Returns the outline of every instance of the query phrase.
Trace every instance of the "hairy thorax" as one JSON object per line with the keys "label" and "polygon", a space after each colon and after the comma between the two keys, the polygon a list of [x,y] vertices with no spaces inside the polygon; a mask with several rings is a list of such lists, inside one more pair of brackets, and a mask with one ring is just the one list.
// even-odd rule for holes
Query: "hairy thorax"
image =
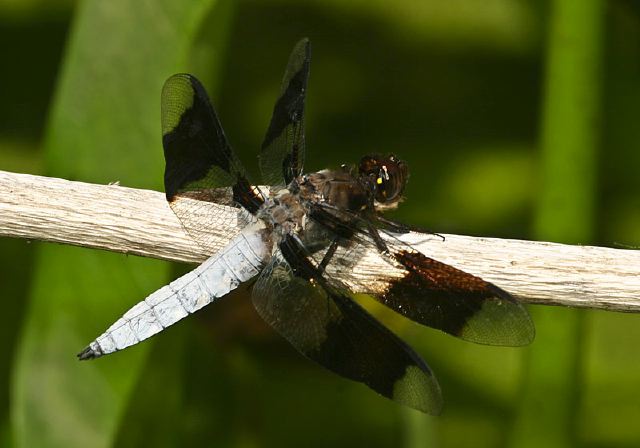
{"label": "hairy thorax", "polygon": [[292,193],[288,188],[282,188],[271,192],[269,197],[258,212],[258,217],[264,221],[274,232],[274,236],[281,237],[286,234],[303,231],[305,224],[307,210],[298,193]]}
{"label": "hairy thorax", "polygon": [[325,170],[300,177],[301,194],[305,199],[314,200],[325,203],[338,209],[345,210],[357,213],[367,208],[370,203],[369,194],[365,185],[348,171],[344,170]]}
{"label": "hairy thorax", "polygon": [[301,176],[293,180],[288,187],[271,191],[269,199],[265,202],[258,213],[258,217],[274,230],[274,234],[279,238],[290,233],[304,233],[307,226],[307,216],[312,203],[323,203],[335,209],[346,210],[357,213],[365,209],[370,202],[366,187],[348,172],[342,171],[323,170],[319,172]]}

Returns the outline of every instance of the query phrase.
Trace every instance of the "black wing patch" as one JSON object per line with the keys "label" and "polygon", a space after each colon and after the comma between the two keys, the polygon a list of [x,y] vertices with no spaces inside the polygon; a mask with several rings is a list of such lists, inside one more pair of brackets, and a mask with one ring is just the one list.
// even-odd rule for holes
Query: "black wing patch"
{"label": "black wing patch", "polygon": [[264,201],[262,195],[249,181],[244,169],[229,145],[219,120],[202,85],[194,76],[187,74],[178,74],[169,78],[163,87],[161,110],[164,154],[166,162],[165,175],[165,192],[170,205],[189,233],[208,251],[215,250],[210,243],[210,230],[213,226],[223,232],[227,227],[229,239],[242,227],[251,221],[253,217],[240,213],[234,218],[207,203],[211,203],[242,207],[250,213],[254,213]]}
{"label": "black wing patch", "polygon": [[[341,236],[342,245],[337,248],[330,263],[326,263],[327,282],[331,283],[335,277],[346,278],[347,285],[354,290],[367,293],[386,306],[416,322],[445,332],[468,341],[490,345],[515,346],[527,345],[534,339],[535,329],[530,316],[524,307],[508,293],[490,282],[428,257],[383,230],[374,230],[358,216],[317,204],[312,210],[311,215],[315,221]],[[376,269],[366,268],[365,256],[376,250],[380,252],[380,267]],[[320,252],[313,255],[317,263],[324,254]]]}
{"label": "black wing patch", "polygon": [[430,414],[440,414],[442,401],[440,388],[432,372],[423,360],[405,343],[382,325],[349,297],[327,284],[316,274],[317,270],[304,255],[304,249],[291,237],[287,237],[259,278],[253,289],[253,302],[259,314],[301,353],[328,369],[347,378],[363,383],[382,395],[403,404]]}
{"label": "black wing patch", "polygon": [[305,147],[304,124],[304,105],[310,65],[310,42],[305,38],[295,46],[290,56],[283,80],[280,95],[274,107],[271,121],[261,148],[260,157],[260,168],[263,182],[268,185],[288,185],[292,179],[302,174]]}
{"label": "black wing patch", "polygon": [[262,196],[252,189],[244,169],[230,147],[218,118],[202,85],[194,76],[187,74],[178,74],[169,78],[165,83],[162,93],[162,127],[164,152],[166,161],[165,178],[165,190],[169,202],[178,194],[187,191],[195,191],[225,187],[232,187],[235,199],[243,206],[251,211],[255,210],[262,202]]}

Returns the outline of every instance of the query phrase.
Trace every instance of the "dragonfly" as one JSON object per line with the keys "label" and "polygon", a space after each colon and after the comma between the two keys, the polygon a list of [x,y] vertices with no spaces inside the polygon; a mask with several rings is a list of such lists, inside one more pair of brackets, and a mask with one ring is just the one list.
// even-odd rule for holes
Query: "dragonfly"
{"label": "dragonfly", "polygon": [[[534,339],[534,325],[526,309],[506,291],[478,277],[431,258],[398,238],[413,228],[384,217],[384,212],[399,206],[409,175],[408,164],[394,155],[371,154],[362,157],[357,165],[304,173],[303,166],[305,154],[304,112],[311,54],[309,39],[302,39],[292,51],[259,155],[261,186],[252,182],[230,145],[203,85],[191,74],[175,74],[166,81],[161,94],[162,137],[166,166],[164,180],[167,201],[186,231],[210,258],[187,274],[166,285],[139,302],[78,354],[80,360],[94,359],[126,348],[149,338],[249,281],[253,283],[251,297],[257,313],[303,355],[344,378],[365,384],[380,395],[425,413],[438,415],[444,406],[440,386],[430,366],[408,345],[354,300],[354,292],[364,292],[395,312],[418,323],[468,341],[487,345],[520,346],[528,344]],[[376,269],[362,268],[373,254],[378,264]],[[223,208],[235,210],[233,215],[221,212]]]}

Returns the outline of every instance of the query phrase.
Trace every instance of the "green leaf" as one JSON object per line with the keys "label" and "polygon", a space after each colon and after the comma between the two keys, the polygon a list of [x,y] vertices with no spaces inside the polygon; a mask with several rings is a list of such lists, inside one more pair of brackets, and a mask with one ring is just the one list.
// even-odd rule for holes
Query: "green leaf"
{"label": "green leaf", "polygon": [[[140,2],[131,0],[91,1],[82,2],[76,15],[50,117],[46,142],[46,170],[50,175],[92,182],[104,183],[118,180],[124,185],[159,189],[162,177],[162,161],[159,102],[162,83],[172,73],[185,70],[192,44],[214,0],[201,0]],[[169,265],[162,262],[75,248],[42,244],[37,255],[30,306],[14,370],[12,422],[15,446],[108,446],[112,443],[134,387],[140,376],[149,344],[92,362],[79,363],[74,355],[132,305],[166,282]]]}
{"label": "green leaf", "polygon": [[[541,186],[535,224],[537,237],[544,240],[585,244],[590,242],[594,236],[595,219],[597,152],[600,128],[602,51],[603,44],[605,3],[601,0],[586,0],[579,2],[556,0],[551,3],[551,23],[547,59],[546,82],[541,134]],[[528,373],[523,389],[523,398],[515,423],[511,445],[521,447],[557,447],[574,446],[579,437],[578,422],[581,389],[584,380],[583,363],[586,334],[584,310],[558,310],[547,307],[533,310],[532,315],[537,327],[537,339],[528,352]]]}

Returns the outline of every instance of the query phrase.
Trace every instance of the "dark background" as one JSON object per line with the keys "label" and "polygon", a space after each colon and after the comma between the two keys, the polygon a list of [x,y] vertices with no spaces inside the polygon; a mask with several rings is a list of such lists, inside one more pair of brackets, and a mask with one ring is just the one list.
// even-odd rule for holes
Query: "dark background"
{"label": "dark background", "polygon": [[[412,173],[404,202],[393,218],[440,232],[627,247],[640,245],[640,126],[640,9],[634,0],[535,1],[531,0],[379,1],[132,1],[0,1],[0,99],[0,169],[161,190],[163,168],[158,101],[163,80],[175,72],[193,72],[206,83],[230,140],[248,168],[257,174],[255,157],[270,117],[290,49],[301,36],[311,38],[313,55],[307,105],[307,171],[354,162],[367,152],[393,152],[408,161]],[[445,407],[442,417],[428,417],[379,397],[365,387],[334,376],[306,360],[256,317],[245,290],[234,294],[140,346],[92,363],[78,363],[73,355],[135,303],[189,267],[78,248],[3,238],[0,242],[0,382],[0,434],[6,446],[282,446],[529,447],[634,447],[640,445],[640,323],[635,315],[531,306],[538,333],[533,346],[522,349],[486,347],[465,343],[384,312],[377,315],[421,353],[435,371],[443,388]]]}

